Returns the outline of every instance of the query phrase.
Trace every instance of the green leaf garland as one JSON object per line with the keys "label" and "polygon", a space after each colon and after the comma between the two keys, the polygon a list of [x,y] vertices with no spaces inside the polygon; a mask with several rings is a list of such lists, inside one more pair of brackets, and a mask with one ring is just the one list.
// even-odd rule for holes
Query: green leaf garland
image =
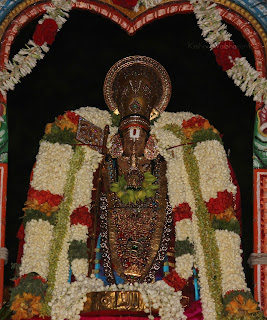
{"label": "green leaf garland", "polygon": [[37,220],[42,219],[40,220],[48,221],[51,225],[55,225],[57,220],[57,212],[54,212],[50,215],[52,216],[48,216],[43,212],[39,210],[31,209],[27,209],[26,211],[25,209],[25,214],[23,218],[23,221],[24,229],[27,223],[28,222],[34,219]]}
{"label": "green leaf garland", "polygon": [[77,144],[76,135],[76,133],[72,132],[71,129],[64,128],[64,130],[63,130],[58,126],[54,123],[52,126],[51,131],[50,133],[46,134],[43,136],[43,140],[45,140],[51,143],[68,144],[73,145]]}
{"label": "green leaf garland", "polygon": [[188,241],[190,240],[186,240],[180,241],[181,240],[176,240],[175,243],[175,257],[178,257],[188,253],[192,255],[194,254],[194,248],[193,244]]}
{"label": "green leaf garland", "polygon": [[112,183],[110,189],[111,191],[116,193],[119,199],[125,204],[131,203],[135,203],[138,201],[143,201],[146,199],[144,198],[149,198],[154,196],[156,191],[159,187],[159,185],[156,185],[152,183],[156,182],[157,178],[149,172],[145,172],[144,174],[144,178],[145,178],[142,184],[142,189],[140,190],[127,189],[127,183],[125,179],[124,175],[118,177],[118,182]]}
{"label": "green leaf garland", "polygon": [[70,245],[69,249],[68,256],[70,263],[74,260],[77,259],[88,259],[88,252],[87,243],[77,240],[73,240]]}

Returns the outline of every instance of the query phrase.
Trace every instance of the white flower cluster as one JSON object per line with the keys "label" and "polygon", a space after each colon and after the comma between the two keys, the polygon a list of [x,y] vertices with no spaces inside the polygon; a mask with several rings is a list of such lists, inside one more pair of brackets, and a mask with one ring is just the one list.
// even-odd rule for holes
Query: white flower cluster
{"label": "white flower cluster", "polygon": [[53,194],[63,195],[66,181],[71,159],[73,155],[73,151],[71,145],[64,145],[57,143],[52,144],[52,143],[46,141],[42,141],[40,145],[39,152],[36,158],[36,164],[33,170],[33,177],[31,182],[31,186],[35,189],[39,191],[44,190],[49,191]]}
{"label": "white flower cluster", "polygon": [[244,92],[246,96],[254,95],[253,100],[260,102],[264,101],[265,104],[267,104],[267,82],[266,78],[260,78],[259,72],[254,69],[243,56],[242,58],[236,58],[234,61],[234,66],[230,69],[226,71],[229,77],[233,79],[235,84],[240,87],[240,89]]}
{"label": "white flower cluster", "polygon": [[[194,256],[189,253],[180,256],[175,258],[175,269],[179,276],[185,279],[186,280],[190,277],[192,276],[193,272]],[[192,223],[191,219],[186,218],[176,222],[175,229],[175,240],[182,241],[187,240],[191,243],[193,243],[193,236]]]}
{"label": "white flower cluster", "polygon": [[70,241],[76,240],[79,241],[86,242],[88,237],[88,227],[85,225],[81,225],[83,224],[77,223],[79,224],[71,225],[71,232]]}
{"label": "white flower cluster", "polygon": [[20,276],[33,272],[35,272],[45,279],[47,278],[49,266],[49,254],[53,233],[53,227],[48,221],[40,220],[42,219],[36,220],[34,219],[26,223],[25,232],[25,243],[23,249],[23,255],[19,272]]}
{"label": "white flower cluster", "polygon": [[236,187],[231,181],[230,171],[227,160],[227,157],[223,147],[219,141],[215,140],[209,140],[198,143],[194,150],[194,154],[198,162],[199,171],[200,177],[200,185],[204,201],[209,201],[210,198],[217,198],[217,192],[226,190],[233,193],[234,196],[236,192]]}
{"label": "white flower cluster", "polygon": [[13,57],[12,62],[8,61],[5,66],[7,68],[0,71],[0,89],[1,93],[5,96],[7,91],[14,90],[16,84],[20,82],[20,78],[21,78],[31,73],[32,69],[36,66],[38,60],[44,59],[44,53],[48,53],[49,49],[45,42],[41,47],[36,44],[31,40],[29,40],[26,46],[26,48],[20,49],[18,53]]}
{"label": "white flower cluster", "polygon": [[192,219],[193,228],[194,236],[194,247],[196,254],[196,261],[199,271],[199,275],[198,273],[200,284],[200,294],[202,305],[202,312],[205,320],[212,320],[217,319],[217,315],[216,312],[214,299],[212,297],[209,289],[209,285],[208,280],[206,275],[206,271],[205,258],[203,250],[201,243],[199,230],[198,225],[198,220],[195,214],[193,214]]}
{"label": "white flower cluster", "polygon": [[186,280],[193,275],[193,269],[194,259],[193,255],[187,253],[183,255],[175,258],[175,269],[178,275],[182,278]]}
{"label": "white flower cluster", "polygon": [[179,241],[189,240],[192,244],[193,240],[192,223],[191,219],[187,218],[176,222],[175,229],[175,239]]}
{"label": "white flower cluster", "polygon": [[[185,320],[186,317],[183,313],[183,309],[180,303],[182,296],[181,292],[175,292],[174,289],[163,281],[158,281],[152,284],[142,283],[113,285],[105,287],[101,279],[97,279],[92,274],[90,279],[82,276],[78,278],[76,282],[70,283],[72,284],[67,283],[62,287],[55,290],[54,297],[50,304],[52,308],[51,313],[52,320],[61,320],[65,319],[72,320],[76,320],[80,319],[79,315],[83,308],[87,293],[91,292],[110,291],[139,291],[146,306],[146,312],[149,313],[151,308],[159,309],[159,314],[162,320]],[[149,319],[154,319],[153,315],[149,315]]]}
{"label": "white flower cluster", "polygon": [[58,26],[58,30],[60,30],[65,22],[66,22],[69,16],[68,12],[71,11],[72,7],[72,3],[76,3],[76,0],[72,1],[60,0],[51,0],[52,6],[48,6],[44,9],[46,9],[46,13],[43,17],[38,23],[42,23],[44,20],[48,19],[52,19],[56,22]]}
{"label": "white flower cluster", "polygon": [[240,290],[249,291],[245,280],[245,276],[242,265],[242,259],[241,257],[242,251],[240,248],[241,243],[239,235],[233,232],[226,230],[215,230],[216,238],[219,250],[219,254],[221,267],[222,281],[222,285],[223,295],[230,290]]}
{"label": "white flower cluster", "polygon": [[155,128],[164,128],[166,124],[174,124],[180,126],[181,126],[184,120],[186,121],[190,119],[194,116],[198,116],[190,112],[178,112],[172,113],[174,112],[168,112],[164,111],[160,116],[154,123],[152,127],[152,129]]}
{"label": "white flower cluster", "polygon": [[86,276],[88,274],[88,270],[89,266],[88,259],[83,258],[81,259],[74,259],[71,264],[71,268],[72,272],[75,277],[75,279],[79,278],[81,276]]}
{"label": "white flower cluster", "polygon": [[[60,251],[58,254],[58,260],[57,267],[55,275],[55,289],[63,286],[67,283],[69,278],[70,266],[68,257],[68,253],[70,242],[70,233],[71,235],[70,229],[69,222],[67,225],[67,231],[63,240],[63,243]],[[54,291],[53,294],[54,296]]]}
{"label": "white flower cluster", "polygon": [[93,176],[103,158],[103,155],[87,146],[81,146],[84,152],[85,158],[83,163],[75,178],[75,183],[73,195],[73,200],[71,210],[72,211],[80,206],[88,206],[90,209],[93,184]]}
{"label": "white flower cluster", "polygon": [[109,112],[107,111],[101,110],[97,108],[93,107],[83,107],[74,111],[74,112],[88,121],[101,128],[104,129],[105,125],[107,125],[111,126],[112,122],[111,116]]}
{"label": "white flower cluster", "polygon": [[[38,46],[33,40],[29,40],[25,47],[27,47],[22,49],[13,57],[12,62],[8,61],[6,64],[6,69],[0,71],[0,89],[1,93],[5,96],[8,90],[14,90],[15,85],[20,82],[20,79],[30,73],[37,63],[37,60],[40,60],[44,58],[44,54],[48,52],[49,48],[45,42],[42,46]],[[65,21],[68,16],[68,12],[72,9],[71,0],[51,0],[52,6],[46,6],[46,13],[43,17],[39,22],[40,23],[47,19],[51,19],[55,20],[58,26],[58,30],[60,30]]]}
{"label": "white flower cluster", "polygon": [[[80,276],[86,276],[88,273],[88,269],[89,265],[88,263],[88,259],[87,259],[81,258],[83,259],[74,259],[71,263],[71,268],[73,275],[77,278]],[[79,223],[75,225],[71,225],[71,235],[70,242],[74,240],[81,241],[85,243],[87,243],[88,233],[88,227]]]}
{"label": "white flower cluster", "polygon": [[[175,113],[167,112],[163,112],[161,116],[154,124],[151,129],[151,133],[155,135],[158,141],[157,145],[161,155],[163,156],[167,162],[167,170],[166,175],[168,182],[168,192],[170,203],[173,208],[178,205],[182,203],[187,202],[193,210],[195,207],[195,203],[185,166],[183,156],[183,147],[179,145],[181,145],[181,140],[178,138],[171,132],[163,128],[168,124],[175,124],[181,127],[183,120],[188,120],[194,116],[194,114],[187,112],[181,112]],[[167,148],[174,146],[179,146],[175,148],[168,151]]]}
{"label": "white flower cluster", "polygon": [[90,278],[81,276],[74,282],[70,283],[66,283],[56,288],[53,293],[53,297],[49,305],[51,308],[51,320],[62,320],[66,319],[71,320],[80,320],[80,313],[83,309],[84,304],[86,300],[86,295],[88,292],[105,291],[105,288],[101,279],[97,279],[93,276]]}
{"label": "white flower cluster", "polygon": [[222,24],[222,19],[217,9],[217,5],[211,1],[207,0],[190,0],[190,2],[194,7],[194,12],[198,21],[199,26],[202,31],[202,34],[205,39],[210,45],[211,49],[215,48],[220,42],[230,40],[232,36],[227,32],[226,28],[227,28],[225,24]]}

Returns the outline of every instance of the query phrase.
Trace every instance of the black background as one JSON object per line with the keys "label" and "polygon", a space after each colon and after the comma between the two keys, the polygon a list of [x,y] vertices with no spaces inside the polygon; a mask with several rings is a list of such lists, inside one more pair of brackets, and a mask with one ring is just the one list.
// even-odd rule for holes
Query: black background
{"label": "black background", "polygon": [[[34,163],[38,148],[46,123],[53,121],[55,117],[67,110],[76,109],[83,106],[93,106],[106,109],[102,91],[105,75],[111,66],[120,59],[130,55],[145,55],[155,59],[165,67],[172,81],[172,98],[166,111],[190,111],[206,117],[223,135],[226,151],[230,150],[230,160],[237,176],[241,189],[243,213],[242,217],[243,229],[244,264],[248,283],[252,287],[252,273],[246,261],[253,248],[252,229],[252,148],[255,105],[251,98],[247,98],[217,64],[213,53],[205,42],[197,25],[194,15],[177,15],[155,21],[139,30],[134,36],[130,36],[116,24],[96,14],[73,9],[68,20],[58,34],[56,40],[43,60],[38,63],[36,68],[17,85],[15,91],[8,94],[9,148],[9,165],[6,242],[10,255],[10,261],[5,270],[5,283],[9,285],[9,280],[12,276],[10,265],[16,261],[17,245],[16,234],[21,222],[22,210],[26,197],[31,169]],[[28,24],[17,37],[11,51],[11,56],[18,52],[32,36],[37,20]],[[233,35],[233,39],[243,55],[254,65],[253,56],[248,44],[238,31],[228,24],[228,29]]]}

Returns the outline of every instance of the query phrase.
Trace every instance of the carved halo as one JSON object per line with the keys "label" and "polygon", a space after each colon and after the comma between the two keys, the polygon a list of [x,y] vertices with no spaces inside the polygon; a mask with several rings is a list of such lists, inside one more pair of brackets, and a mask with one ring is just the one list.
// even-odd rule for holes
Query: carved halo
{"label": "carved halo", "polygon": [[154,59],[144,56],[140,56],[131,56],[124,58],[120,60],[111,67],[106,76],[103,89],[105,101],[109,109],[115,113],[119,113],[117,104],[114,98],[113,84],[116,78],[120,72],[124,69],[134,65],[141,65],[147,68],[153,69],[157,74],[162,86],[162,94],[160,98],[151,113],[150,118],[151,119],[164,111],[168,104],[171,96],[171,82],[168,74],[164,67]]}

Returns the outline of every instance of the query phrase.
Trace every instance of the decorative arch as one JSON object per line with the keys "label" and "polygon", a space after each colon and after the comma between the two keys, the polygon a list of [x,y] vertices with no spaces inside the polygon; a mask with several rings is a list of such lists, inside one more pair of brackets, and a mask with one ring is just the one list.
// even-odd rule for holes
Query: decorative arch
{"label": "decorative arch", "polygon": [[[72,6],[75,9],[87,10],[101,15],[120,25],[128,34],[132,35],[136,32],[143,26],[154,21],[172,15],[193,13],[193,6],[187,1],[165,1],[153,8],[147,10],[143,9],[137,13],[120,7],[113,4],[111,0],[79,0]],[[258,18],[257,14],[250,8],[246,9],[246,3],[240,0],[238,4],[232,1],[224,0],[214,0],[218,5],[220,14],[225,21],[231,24],[240,31],[251,47],[255,58],[255,68],[259,72],[261,77],[266,77],[267,71],[266,57],[267,57],[267,25],[262,24],[262,18]],[[2,19],[0,27],[0,71],[4,66],[4,64],[8,61],[11,47],[20,30],[30,21],[44,14],[46,6],[51,5],[51,1],[26,0],[15,5]],[[267,221],[264,217],[267,212],[265,208],[265,192],[267,192],[267,171],[264,167],[263,169],[254,169],[255,188],[254,195],[254,252],[259,254],[263,253],[267,253],[267,237],[264,232]],[[267,304],[267,267],[257,263],[254,269],[255,291],[255,298],[259,301],[261,306],[265,311]],[[5,247],[5,216],[7,173],[7,163],[2,162],[0,165],[0,206],[1,240],[0,247]],[[0,258],[0,308],[2,303],[4,260]],[[0,93],[0,105],[6,106],[6,97]],[[256,102],[256,111],[261,108],[262,104]],[[3,122],[2,126],[7,125]]]}

